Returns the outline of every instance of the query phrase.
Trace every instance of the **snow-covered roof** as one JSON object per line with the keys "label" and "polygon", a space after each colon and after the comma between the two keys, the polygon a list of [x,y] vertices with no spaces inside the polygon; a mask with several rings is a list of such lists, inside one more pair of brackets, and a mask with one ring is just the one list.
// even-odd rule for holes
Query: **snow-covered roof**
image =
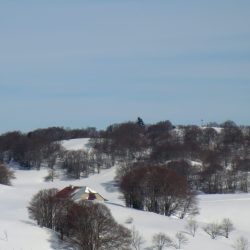
{"label": "snow-covered roof", "polygon": [[82,186],[84,187],[77,187],[79,188],[75,190],[73,194],[72,192],[71,198],[75,201],[80,200],[85,194],[96,193],[97,193],[97,192],[93,190],[86,186]]}

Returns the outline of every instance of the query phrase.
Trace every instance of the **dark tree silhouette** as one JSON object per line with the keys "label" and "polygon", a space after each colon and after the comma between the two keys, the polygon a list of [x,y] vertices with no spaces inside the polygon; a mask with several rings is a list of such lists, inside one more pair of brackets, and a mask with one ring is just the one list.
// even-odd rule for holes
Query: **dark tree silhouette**
{"label": "dark tree silhouette", "polygon": [[35,194],[29,204],[28,209],[29,214],[30,218],[36,220],[39,226],[43,226],[52,229],[54,228],[54,219],[57,213],[57,210],[60,210],[60,204],[59,200],[55,196],[58,191],[57,189],[45,189],[47,190],[42,190]]}
{"label": "dark tree silhouette", "polygon": [[12,179],[16,178],[14,176],[14,172],[12,171],[6,166],[4,164],[0,164],[0,184],[6,185],[10,185],[11,183],[11,179]]}
{"label": "dark tree silhouette", "polygon": [[120,187],[125,199],[126,205],[138,209],[144,209],[169,216],[175,214],[183,218],[187,213],[191,211],[191,207],[196,210],[196,205],[193,204],[195,200],[190,198],[195,195],[189,191],[187,182],[184,177],[180,176],[175,172],[165,167],[157,166],[145,166],[136,168],[121,178]]}
{"label": "dark tree silhouette", "polygon": [[69,226],[69,238],[71,242],[81,250],[94,250],[92,249],[101,250],[109,249],[112,250],[128,250],[131,243],[131,234],[129,230],[122,226],[116,223],[109,210],[106,206],[102,204],[89,202],[87,201],[79,205],[75,204],[72,208],[68,216]]}

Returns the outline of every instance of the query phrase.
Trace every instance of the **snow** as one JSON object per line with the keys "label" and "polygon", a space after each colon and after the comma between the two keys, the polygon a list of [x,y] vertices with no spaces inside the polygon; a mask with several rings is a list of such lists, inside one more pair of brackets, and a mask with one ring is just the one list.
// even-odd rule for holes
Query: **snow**
{"label": "snow", "polygon": [[202,163],[201,162],[193,161],[189,161],[192,166],[200,166],[198,167],[202,166]]}
{"label": "snow", "polygon": [[213,221],[217,221],[221,219],[221,217],[226,217],[231,218],[234,224],[237,229],[242,230],[246,232],[250,232],[250,222],[249,218],[250,204],[250,194],[225,194],[223,195],[203,195],[199,197],[202,205],[202,213],[198,217],[199,221],[208,222]]}
{"label": "snow", "polygon": [[88,148],[88,146],[89,138],[81,138],[79,139],[63,140],[61,143],[62,146],[67,150],[87,150]]}
{"label": "snow", "polygon": [[[0,185],[0,250],[42,250],[63,249],[63,245],[58,240],[55,233],[45,228],[40,227],[28,217],[27,206],[33,195],[40,190],[54,187],[60,189],[70,185],[81,186],[87,186],[99,193],[108,200],[106,204],[110,209],[116,220],[129,228],[135,227],[138,230],[145,240],[144,248],[150,247],[152,237],[155,233],[162,232],[174,237],[177,232],[185,230],[186,220],[182,220],[174,218],[170,218],[156,214],[132,209],[125,207],[118,188],[115,184],[114,179],[116,169],[114,167],[106,170],[102,170],[100,174],[96,174],[80,180],[65,180],[57,179],[53,182],[46,182],[45,178],[48,174],[47,169],[35,170],[15,170],[16,179],[13,180],[13,184],[11,187]],[[228,250],[236,239],[241,236],[247,237],[250,242],[249,210],[250,212],[250,194],[227,194],[225,195],[198,195],[199,203],[200,213],[196,218],[201,227],[206,223],[215,222],[219,222],[226,217],[230,218],[234,224],[236,229],[231,235],[229,239],[220,237],[214,241],[200,228],[194,238],[187,234],[189,242],[181,249],[188,250]],[[75,140],[63,142],[64,147],[74,150],[85,147],[87,139]]]}
{"label": "snow", "polygon": [[212,128],[213,129],[219,134],[222,132],[223,128],[219,127],[210,127],[202,126],[199,128],[204,129]]}

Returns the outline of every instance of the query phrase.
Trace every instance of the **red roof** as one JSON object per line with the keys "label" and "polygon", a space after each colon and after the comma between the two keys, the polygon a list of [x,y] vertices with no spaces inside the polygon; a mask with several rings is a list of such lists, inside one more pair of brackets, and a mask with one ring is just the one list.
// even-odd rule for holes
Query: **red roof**
{"label": "red roof", "polygon": [[76,190],[80,188],[79,187],[73,186],[70,186],[66,187],[58,192],[56,195],[57,198],[63,198],[61,199],[70,198],[71,194]]}

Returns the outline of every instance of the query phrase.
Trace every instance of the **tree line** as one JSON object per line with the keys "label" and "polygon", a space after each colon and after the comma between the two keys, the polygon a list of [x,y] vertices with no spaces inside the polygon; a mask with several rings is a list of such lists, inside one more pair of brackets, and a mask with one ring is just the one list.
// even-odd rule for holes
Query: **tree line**
{"label": "tree line", "polygon": [[[137,121],[110,125],[106,130],[100,131],[93,128],[71,130],[57,127],[36,130],[28,133],[14,132],[9,132],[0,136],[0,162],[7,163],[12,160],[17,161],[23,168],[39,168],[42,164],[47,166],[50,170],[50,179],[53,181],[55,164],[60,166],[70,178],[81,178],[100,171],[103,168],[108,168],[116,164],[120,167],[116,179],[120,182],[122,177],[139,166],[164,166],[186,179],[189,189],[211,193],[232,193],[238,191],[248,192],[249,187],[248,176],[250,169],[250,126],[237,126],[233,121],[227,121],[219,125],[212,123],[202,127],[194,125],[175,126],[169,121],[161,121],[154,124],[147,124],[139,117]],[[81,150],[73,152],[65,151],[60,145],[60,140],[85,137],[90,138],[90,150],[86,151]]]}
{"label": "tree line", "polygon": [[140,117],[137,122],[128,122],[109,126],[106,130],[102,132],[101,137],[92,139],[92,145],[97,154],[102,155],[104,159],[110,159],[110,165],[117,163],[118,167],[117,178],[127,206],[139,209],[155,212],[169,216],[174,215],[182,218],[187,214],[198,213],[195,195],[196,191],[202,191],[206,193],[232,193],[238,191],[248,192],[248,173],[250,169],[250,127],[240,127],[231,121],[227,121],[216,128],[209,126],[205,127],[193,126],[173,126],[170,121],[162,121],[152,125],[145,125]]}
{"label": "tree line", "polygon": [[8,132],[0,135],[0,162],[7,163],[13,160],[19,163],[22,167],[27,169],[34,168],[40,168],[41,164],[45,162],[46,163],[51,160],[53,154],[58,154],[61,150],[59,141],[63,140],[79,138],[90,138],[98,136],[99,132],[95,128],[79,129],[66,129],[59,127],[52,127],[44,129],[38,129],[27,133],[23,133],[19,131]]}
{"label": "tree line", "polygon": [[215,128],[210,126],[202,127],[193,125],[187,126],[173,126],[170,121],[162,121],[150,126],[138,121],[111,125],[106,130],[101,133],[101,137],[92,139],[92,144],[95,151],[102,155],[106,155],[106,158],[119,163],[118,179],[138,166],[138,164],[146,166],[152,165],[157,166],[164,166],[175,171],[179,175],[186,178],[190,188],[208,193],[230,193],[238,191],[248,192],[249,185],[248,180],[248,173],[250,170],[250,126],[237,126],[233,121],[227,121]]}

